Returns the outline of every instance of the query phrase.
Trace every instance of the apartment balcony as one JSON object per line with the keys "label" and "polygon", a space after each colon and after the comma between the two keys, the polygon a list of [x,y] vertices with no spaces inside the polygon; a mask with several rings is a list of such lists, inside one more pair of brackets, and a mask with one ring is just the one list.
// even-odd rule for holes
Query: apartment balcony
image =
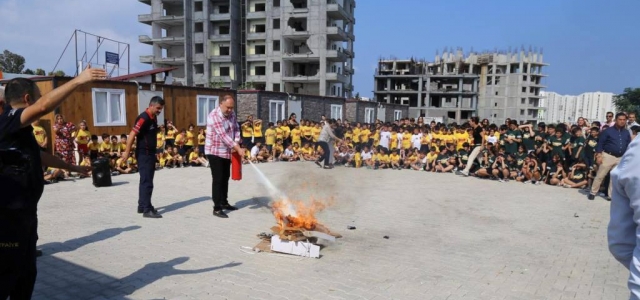
{"label": "apartment balcony", "polygon": [[265,54],[250,54],[246,56],[246,60],[249,61],[255,62],[256,61],[266,61],[267,59],[267,55]]}
{"label": "apartment balcony", "polygon": [[284,52],[282,55],[282,59],[287,61],[300,62],[312,62],[319,61],[319,55],[314,53],[308,52],[310,53],[294,53]]}
{"label": "apartment balcony", "polygon": [[266,19],[267,17],[267,15],[265,11],[261,11],[259,12],[251,12],[247,13],[246,18],[247,19]]}
{"label": "apartment balcony", "polygon": [[264,32],[251,32],[247,34],[247,40],[266,40],[266,33]]}
{"label": "apartment balcony", "polygon": [[344,85],[343,88],[344,90],[353,91],[353,85],[349,83],[348,83]]}
{"label": "apartment balcony", "polygon": [[326,73],[326,80],[329,81],[345,83],[345,84],[349,82],[349,78],[346,76],[340,73],[328,73],[330,72]]}
{"label": "apartment balcony", "polygon": [[457,89],[437,89],[435,90],[428,90],[428,93],[433,94],[454,94],[471,95],[476,94],[478,93],[470,90],[464,90],[460,91]]}
{"label": "apartment balcony", "polygon": [[213,34],[211,35],[210,35],[209,39],[212,41],[220,42],[229,41],[231,40],[231,35],[229,34]]}
{"label": "apartment balcony", "polygon": [[319,75],[314,75],[310,76],[302,75],[303,74],[295,75],[290,73],[286,73],[283,77],[283,81],[286,82],[295,82],[299,83],[312,82],[318,82],[320,79]]}
{"label": "apartment balcony", "polygon": [[411,89],[407,88],[403,89],[399,88],[401,89],[394,89],[390,90],[388,89],[378,90],[374,91],[374,93],[383,94],[417,94],[418,92],[418,90]]}
{"label": "apartment balcony", "polygon": [[347,36],[351,41],[355,42],[356,40],[355,35],[351,32],[346,32]]}
{"label": "apartment balcony", "polygon": [[155,16],[152,14],[142,14],[138,16],[138,22],[145,24],[150,25],[155,22],[156,23],[167,27],[174,26],[182,25],[184,22],[184,16],[178,16],[174,15],[166,16]]}
{"label": "apartment balcony", "polygon": [[349,58],[353,58],[355,57],[355,53],[352,51],[348,49],[342,49],[342,50],[346,56],[347,55]]}
{"label": "apartment balcony", "polygon": [[221,13],[213,13],[211,14],[210,15],[210,21],[228,21],[232,18],[231,17],[229,13],[219,14]]}
{"label": "apartment balcony", "polygon": [[211,76],[211,82],[219,82],[228,83],[232,82],[232,80],[230,76]]}
{"label": "apartment balcony", "polygon": [[327,15],[334,19],[342,20],[353,21],[353,16],[346,11],[343,6],[342,6],[338,4],[334,2],[336,1],[329,1],[329,3],[327,6]]}
{"label": "apartment balcony", "polygon": [[166,57],[156,57],[152,55],[143,55],[145,56],[140,56],[140,62],[142,63],[153,64],[157,64],[172,65],[179,66],[184,65],[185,59],[184,57],[176,57],[172,58]]}
{"label": "apartment balcony", "polygon": [[343,41],[348,41],[348,38],[346,33],[342,28],[331,26],[332,27],[327,27],[327,35],[329,39]]}
{"label": "apartment balcony", "polygon": [[266,83],[267,79],[267,76],[265,75],[251,75],[247,76],[247,82],[258,83]]}
{"label": "apartment balcony", "polygon": [[285,37],[292,40],[305,40],[309,38],[310,36],[310,32],[308,31],[296,31],[289,27],[284,29],[281,33],[282,37]]}
{"label": "apartment balcony", "polygon": [[326,54],[326,58],[331,61],[338,61],[345,62],[347,59],[347,55],[341,50],[327,50]]}
{"label": "apartment balcony", "polygon": [[213,55],[209,57],[209,60],[212,62],[230,62],[231,60],[231,56],[229,55]]}
{"label": "apartment balcony", "polygon": [[348,65],[345,65],[344,68],[344,72],[347,74],[351,75],[355,74],[355,69]]}
{"label": "apartment balcony", "polygon": [[139,38],[139,42],[144,44],[153,45],[153,44],[158,45],[162,47],[176,46],[184,44],[186,38],[182,37],[170,37],[152,38],[146,35],[140,35]]}

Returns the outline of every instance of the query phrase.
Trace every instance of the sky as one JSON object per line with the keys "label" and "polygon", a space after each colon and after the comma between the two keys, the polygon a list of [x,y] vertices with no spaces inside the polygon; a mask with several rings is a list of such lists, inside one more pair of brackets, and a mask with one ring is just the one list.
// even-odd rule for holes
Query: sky
{"label": "sky", "polygon": [[[636,16],[640,9],[640,0],[543,0],[529,1],[507,0],[357,0],[354,50],[356,54],[354,82],[355,91],[364,97],[373,97],[373,77],[378,59],[391,57],[404,58],[415,57],[433,61],[437,50],[441,52],[446,47],[477,51],[526,47],[543,48],[545,62],[550,64],[543,72],[549,75],[543,83],[548,86],[547,90],[565,94],[577,94],[597,91],[619,93],[626,87],[640,87],[640,19]],[[130,72],[137,72],[150,69],[150,65],[139,63],[139,56],[151,54],[151,47],[138,42],[138,35],[150,35],[150,26],[137,22],[137,15],[150,13],[149,6],[133,0],[0,0],[0,51],[6,49],[26,57],[26,67],[32,69],[41,68],[51,72],[59,58],[58,68],[69,74],[74,72],[75,40],[64,50],[75,29],[130,44]],[[104,51],[124,52],[126,45],[104,41],[98,57],[93,57],[93,61],[104,62]],[[84,38],[84,34],[79,34],[78,46],[81,57],[86,43],[90,58],[97,42],[95,37]],[[110,70],[113,75],[126,74],[126,55],[121,70]]]}

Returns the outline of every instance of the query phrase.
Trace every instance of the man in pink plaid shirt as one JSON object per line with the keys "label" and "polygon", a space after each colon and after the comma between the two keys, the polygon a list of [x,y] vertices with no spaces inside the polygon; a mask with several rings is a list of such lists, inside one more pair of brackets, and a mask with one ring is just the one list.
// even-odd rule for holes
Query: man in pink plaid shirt
{"label": "man in pink plaid shirt", "polygon": [[231,160],[231,152],[237,152],[244,157],[244,150],[240,146],[240,141],[241,135],[234,110],[235,102],[231,95],[227,95],[220,101],[219,106],[208,115],[207,124],[205,146],[205,153],[208,160],[211,171],[212,179],[212,199],[214,203],[213,215],[222,218],[228,218],[228,215],[222,210],[237,210],[237,208],[228,204],[228,185],[230,176]]}

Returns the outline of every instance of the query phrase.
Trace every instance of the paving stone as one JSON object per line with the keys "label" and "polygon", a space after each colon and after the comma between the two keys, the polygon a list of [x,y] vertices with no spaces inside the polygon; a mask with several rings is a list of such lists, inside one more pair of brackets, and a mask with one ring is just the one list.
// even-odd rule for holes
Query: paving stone
{"label": "paving stone", "polygon": [[[229,220],[212,217],[210,170],[194,167],[156,172],[153,204],[165,217],[158,220],[145,219],[136,213],[139,175],[113,176],[113,187],[94,188],[89,179],[47,185],[39,207],[39,247],[45,252],[38,260],[39,274],[33,299],[448,299],[629,299],[625,284],[629,273],[608,253],[606,238],[610,203],[603,200],[589,201],[577,190],[480,180],[447,174],[386,170],[318,169],[311,163],[270,163],[257,166],[274,182],[293,198],[309,199],[309,194],[321,198],[334,196],[334,204],[317,215],[320,221],[344,237],[322,249],[320,260],[262,253],[246,254],[240,247],[257,245],[256,234],[269,231],[275,222],[269,208],[264,205],[268,192],[250,166],[245,166],[243,181],[230,182],[230,202],[242,208],[229,214]],[[357,230],[345,230],[348,225],[355,225]],[[303,190],[297,197],[295,190]]]}

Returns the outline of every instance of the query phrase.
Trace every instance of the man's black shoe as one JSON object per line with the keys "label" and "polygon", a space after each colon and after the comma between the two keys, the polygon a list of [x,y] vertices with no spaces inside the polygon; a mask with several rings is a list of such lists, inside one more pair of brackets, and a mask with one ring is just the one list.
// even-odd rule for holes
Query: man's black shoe
{"label": "man's black shoe", "polygon": [[215,211],[214,209],[213,214],[213,215],[221,218],[228,218],[228,215],[221,210],[219,211]]}
{"label": "man's black shoe", "polygon": [[43,254],[42,250],[36,250],[36,257],[41,257]]}
{"label": "man's black shoe", "polygon": [[[137,213],[142,214],[144,211],[144,209],[139,207],[138,206]],[[152,208],[152,211],[156,213],[157,213],[157,210],[154,208]]]}
{"label": "man's black shoe", "polygon": [[162,218],[162,215],[158,214],[156,211],[153,210],[143,213],[143,217],[146,218]]}
{"label": "man's black shoe", "polygon": [[595,199],[595,195],[589,194],[588,196],[588,200],[594,200]]}
{"label": "man's black shoe", "polygon": [[323,167],[319,161],[315,161],[315,164],[320,167],[322,168]]}
{"label": "man's black shoe", "polygon": [[238,210],[238,208],[230,205],[227,205],[222,208],[226,210],[233,211]]}

